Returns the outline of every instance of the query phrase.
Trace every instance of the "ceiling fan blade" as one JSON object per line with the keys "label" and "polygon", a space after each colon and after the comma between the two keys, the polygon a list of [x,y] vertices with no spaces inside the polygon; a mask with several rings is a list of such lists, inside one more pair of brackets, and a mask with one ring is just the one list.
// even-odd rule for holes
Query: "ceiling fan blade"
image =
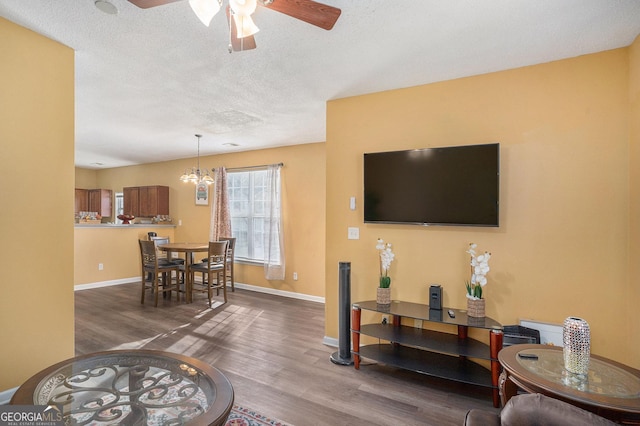
{"label": "ceiling fan blade", "polygon": [[312,0],[273,0],[273,3],[263,5],[268,8],[285,14],[292,17],[327,30],[331,30],[336,22],[341,13],[341,9],[323,4]]}
{"label": "ceiling fan blade", "polygon": [[231,18],[231,13],[230,8],[228,5],[226,8],[227,21],[230,25],[230,40],[233,51],[241,51],[255,49],[257,46],[253,35],[242,38],[241,39],[237,37],[237,30],[235,20]]}
{"label": "ceiling fan blade", "polygon": [[178,1],[182,1],[180,0],[127,0],[131,3],[140,8],[147,9],[145,8],[150,8],[167,4],[172,3]]}

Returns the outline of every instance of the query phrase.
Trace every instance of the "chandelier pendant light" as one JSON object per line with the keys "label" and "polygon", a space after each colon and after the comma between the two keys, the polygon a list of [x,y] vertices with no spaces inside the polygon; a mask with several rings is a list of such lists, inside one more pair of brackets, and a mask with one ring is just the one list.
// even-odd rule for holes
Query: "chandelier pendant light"
{"label": "chandelier pendant light", "polygon": [[194,134],[197,138],[197,167],[192,167],[191,170],[186,169],[184,174],[180,178],[181,181],[186,183],[189,182],[196,184],[205,183],[203,184],[211,185],[215,180],[212,178],[208,169],[200,169],[200,138],[203,136],[199,134]]}

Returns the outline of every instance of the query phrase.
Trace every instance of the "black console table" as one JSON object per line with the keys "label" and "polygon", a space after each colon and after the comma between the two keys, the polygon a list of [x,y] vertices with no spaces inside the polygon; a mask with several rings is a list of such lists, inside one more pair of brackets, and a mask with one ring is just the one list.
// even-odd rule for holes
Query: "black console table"
{"label": "black console table", "polygon": [[[374,300],[354,303],[352,307],[352,326],[354,365],[359,370],[360,356],[392,366],[432,376],[480,386],[492,388],[494,407],[500,407],[498,387],[500,368],[498,353],[502,347],[502,325],[489,317],[478,318],[468,317],[465,310],[446,308],[431,311],[428,305],[393,300],[390,305],[380,305]],[[418,320],[457,326],[457,334],[417,328],[400,324],[403,317]],[[392,321],[386,325],[381,322],[361,325],[361,310],[371,311],[392,316]],[[468,337],[469,327],[489,330],[489,345]],[[360,335],[367,335],[390,343],[382,343],[360,346]],[[490,360],[490,370],[467,358]],[[449,317],[448,310],[453,311],[454,317]]]}

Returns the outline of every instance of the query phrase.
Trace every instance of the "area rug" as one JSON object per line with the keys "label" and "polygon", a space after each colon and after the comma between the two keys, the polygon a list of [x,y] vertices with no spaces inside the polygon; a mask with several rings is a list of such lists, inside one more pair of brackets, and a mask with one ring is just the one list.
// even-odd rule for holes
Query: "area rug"
{"label": "area rug", "polygon": [[225,425],[226,426],[266,426],[264,425],[273,426],[293,426],[276,419],[267,417],[255,411],[238,405],[234,405]]}

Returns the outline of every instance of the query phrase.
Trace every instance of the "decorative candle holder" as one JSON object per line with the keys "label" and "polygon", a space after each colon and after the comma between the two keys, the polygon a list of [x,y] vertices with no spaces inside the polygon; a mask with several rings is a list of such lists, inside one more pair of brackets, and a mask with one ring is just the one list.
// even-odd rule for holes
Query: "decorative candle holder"
{"label": "decorative candle holder", "polygon": [[588,375],[590,355],[590,328],[588,323],[583,319],[575,317],[569,317],[565,319],[563,326],[563,346],[564,368],[571,373],[587,376]]}

